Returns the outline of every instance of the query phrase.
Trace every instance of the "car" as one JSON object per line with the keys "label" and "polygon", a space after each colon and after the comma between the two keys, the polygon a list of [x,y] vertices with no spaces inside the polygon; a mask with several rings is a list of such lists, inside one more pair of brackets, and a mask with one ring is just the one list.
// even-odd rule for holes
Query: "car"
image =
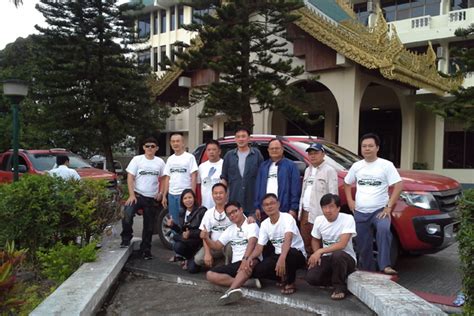
{"label": "car", "polygon": [[[106,162],[106,158],[104,156],[100,155],[95,155],[90,158],[89,159],[90,164],[95,168],[103,170],[109,170],[108,166]],[[113,161],[115,172],[119,177],[125,180],[126,180],[127,174],[125,170],[126,169],[123,169],[122,165],[119,160],[115,160]]]}
{"label": "car", "polygon": [[[461,185],[455,180],[444,176],[417,171],[405,170],[399,170],[403,183],[403,191],[393,210],[392,225],[393,238],[391,253],[392,264],[395,265],[398,255],[402,252],[414,254],[433,253],[441,250],[455,242],[455,233],[459,222],[456,202],[462,195]],[[343,180],[352,164],[362,158],[348,150],[336,144],[319,137],[311,136],[292,136],[258,135],[253,134],[251,138],[251,146],[259,149],[265,159],[268,159],[268,142],[277,136],[283,143],[285,157],[291,160],[296,164],[302,175],[309,162],[306,150],[311,143],[317,142],[322,144],[326,152],[326,161],[338,171],[339,195],[343,204],[342,211],[350,214],[347,204],[343,187]],[[234,136],[230,136],[218,140],[221,146],[222,158],[230,150],[236,147]],[[164,226],[167,210],[162,210],[158,219],[162,227],[160,237],[165,246],[169,246],[169,238],[166,234],[168,229]],[[194,154],[198,164],[207,160],[204,143],[195,149]],[[355,195],[355,185],[352,193]]]}
{"label": "car", "polygon": [[[58,148],[51,149],[39,149],[29,150],[19,149],[19,175],[28,174],[45,174],[50,170],[54,168],[56,164],[56,157],[59,155],[67,155],[69,158],[71,168],[76,170],[82,178],[93,179],[99,179],[108,181],[108,188],[118,192],[118,183],[116,174],[111,172],[97,169],[93,167],[78,155],[64,149]],[[11,183],[13,179],[12,161],[13,151],[10,150],[1,154],[0,155],[0,183]]]}

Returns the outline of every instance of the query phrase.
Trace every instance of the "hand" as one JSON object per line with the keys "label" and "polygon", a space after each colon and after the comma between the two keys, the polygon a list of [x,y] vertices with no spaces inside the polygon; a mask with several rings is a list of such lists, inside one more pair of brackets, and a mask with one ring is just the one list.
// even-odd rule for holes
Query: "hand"
{"label": "hand", "polygon": [[275,268],[276,274],[277,276],[282,278],[285,276],[286,272],[286,258],[284,258],[280,255],[280,256],[278,260]]}
{"label": "hand", "polygon": [[244,265],[243,268],[247,273],[248,275],[249,273],[251,274],[255,264],[254,260],[257,260],[255,259],[248,258],[247,260],[242,260],[241,266]]}
{"label": "hand", "polygon": [[258,209],[256,209],[255,212],[255,219],[258,219],[256,220],[261,221],[261,211]]}
{"label": "hand", "polygon": [[168,206],[166,195],[163,195],[161,202],[163,207],[165,208],[169,207]]}
{"label": "hand", "polygon": [[125,203],[126,206],[129,206],[134,204],[137,203],[137,200],[135,195],[134,194],[130,194],[126,202]]}
{"label": "hand", "polygon": [[317,265],[321,265],[321,253],[319,251],[315,251],[310,257],[308,261],[308,267],[311,268],[315,267]]}
{"label": "hand", "polygon": [[171,227],[174,225],[174,222],[172,218],[171,217],[167,219],[166,226]]}
{"label": "hand", "polygon": [[380,213],[376,215],[377,218],[382,219],[386,217],[388,217],[390,220],[391,212],[391,208],[389,207],[384,207],[384,208]]}
{"label": "hand", "polygon": [[206,230],[205,225],[204,227],[201,231],[200,234],[200,238],[204,240],[208,239],[209,237],[209,232]]}
{"label": "hand", "polygon": [[294,217],[296,221],[297,217],[297,212],[293,210],[291,210],[290,209],[289,214],[293,216],[293,219]]}
{"label": "hand", "polygon": [[212,253],[206,253],[204,256],[204,262],[207,267],[211,268],[213,265],[213,258],[211,254]]}
{"label": "hand", "polygon": [[155,195],[154,199],[159,202],[160,200],[161,202],[162,197],[162,193],[160,192],[159,192]]}
{"label": "hand", "polygon": [[183,232],[182,235],[183,239],[187,240],[188,239],[190,235],[190,231],[188,230],[187,230]]}
{"label": "hand", "polygon": [[355,201],[353,200],[348,200],[347,203],[350,210],[354,213],[355,211]]}

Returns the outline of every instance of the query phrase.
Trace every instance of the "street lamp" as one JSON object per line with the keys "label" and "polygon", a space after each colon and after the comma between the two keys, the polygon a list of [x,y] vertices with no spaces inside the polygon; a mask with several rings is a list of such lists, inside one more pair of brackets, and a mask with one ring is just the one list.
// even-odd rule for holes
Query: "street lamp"
{"label": "street lamp", "polygon": [[13,120],[13,181],[18,181],[19,177],[18,170],[18,161],[19,139],[19,105],[28,92],[28,87],[26,82],[20,80],[14,79],[8,79],[3,81],[3,94],[10,99],[12,104]]}

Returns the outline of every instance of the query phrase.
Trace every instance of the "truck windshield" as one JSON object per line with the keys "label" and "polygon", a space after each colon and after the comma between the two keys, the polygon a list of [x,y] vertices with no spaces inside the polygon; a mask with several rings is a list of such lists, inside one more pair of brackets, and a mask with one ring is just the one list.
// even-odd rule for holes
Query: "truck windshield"
{"label": "truck windshield", "polygon": [[86,168],[93,168],[89,164],[84,161],[80,156],[70,153],[40,153],[38,154],[29,154],[30,159],[35,169],[41,171],[47,171],[55,168],[56,164],[56,156],[61,155],[66,155],[69,157],[70,163],[69,167],[73,169]]}
{"label": "truck windshield", "polygon": [[[346,149],[335,144],[327,141],[318,140],[323,146],[326,152],[326,157],[333,161],[332,165],[338,169],[347,170],[352,166],[352,164],[360,160],[361,158],[355,154]],[[303,152],[307,151],[306,150],[312,142],[308,141],[298,141],[293,143]]]}

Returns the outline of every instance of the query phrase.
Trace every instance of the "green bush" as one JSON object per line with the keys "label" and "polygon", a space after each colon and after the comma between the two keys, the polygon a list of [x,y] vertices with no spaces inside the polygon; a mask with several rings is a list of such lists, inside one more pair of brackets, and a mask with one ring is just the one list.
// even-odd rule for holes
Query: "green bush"
{"label": "green bush", "polygon": [[83,247],[81,247],[71,242],[67,246],[59,242],[50,249],[43,249],[37,252],[40,263],[42,274],[49,279],[61,283],[65,280],[85,262],[91,262],[96,260],[97,251],[95,243],[90,243]]}
{"label": "green bush", "polygon": [[117,219],[119,213],[118,202],[113,199],[111,191],[106,188],[107,183],[103,181],[92,180],[68,181],[53,177],[36,175],[25,175],[17,182],[10,184],[0,185],[0,244],[4,244],[6,240],[14,240],[19,247],[30,249],[30,254],[33,263],[36,263],[36,253],[39,248],[49,248],[60,241],[65,244],[75,240],[77,236],[81,236],[82,243],[87,245],[92,235],[100,235],[105,226]]}
{"label": "green bush", "polygon": [[464,314],[469,315],[474,315],[474,238],[474,189],[464,191],[464,196],[459,203],[461,214],[461,219],[460,228],[457,236],[459,243],[459,250],[461,262],[461,266],[463,277],[463,289],[466,299],[463,309]]}

